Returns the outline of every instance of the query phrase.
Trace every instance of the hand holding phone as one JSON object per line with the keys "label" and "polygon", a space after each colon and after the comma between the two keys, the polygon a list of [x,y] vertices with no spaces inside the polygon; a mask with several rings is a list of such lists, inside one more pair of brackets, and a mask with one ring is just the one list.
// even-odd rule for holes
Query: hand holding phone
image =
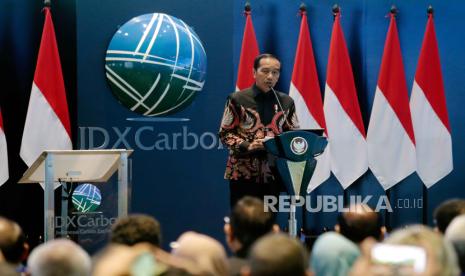
{"label": "hand holding phone", "polygon": [[[390,268],[400,272],[400,270],[413,272],[414,273],[422,273],[425,271],[427,258],[425,250],[422,248],[417,246],[399,245],[395,245],[378,243],[374,245],[371,251],[372,262],[375,264]],[[403,275],[405,273],[398,273]]]}

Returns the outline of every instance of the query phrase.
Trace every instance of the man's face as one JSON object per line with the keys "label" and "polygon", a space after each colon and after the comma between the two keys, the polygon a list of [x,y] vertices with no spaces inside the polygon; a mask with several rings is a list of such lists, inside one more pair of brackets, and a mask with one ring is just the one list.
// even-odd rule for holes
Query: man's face
{"label": "man's face", "polygon": [[277,82],[279,78],[280,72],[280,63],[277,59],[273,58],[262,58],[259,63],[258,69],[254,71],[254,75],[256,86],[267,93],[270,89],[270,87],[274,87]]}

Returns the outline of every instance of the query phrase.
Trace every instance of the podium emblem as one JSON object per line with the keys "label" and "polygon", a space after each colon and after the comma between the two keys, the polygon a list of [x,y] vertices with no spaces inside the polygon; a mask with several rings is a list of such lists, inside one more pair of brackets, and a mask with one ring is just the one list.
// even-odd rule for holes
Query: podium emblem
{"label": "podium emblem", "polygon": [[298,155],[302,155],[306,153],[308,148],[308,144],[306,140],[304,138],[300,137],[296,137],[294,138],[293,138],[290,144],[291,151],[295,154]]}

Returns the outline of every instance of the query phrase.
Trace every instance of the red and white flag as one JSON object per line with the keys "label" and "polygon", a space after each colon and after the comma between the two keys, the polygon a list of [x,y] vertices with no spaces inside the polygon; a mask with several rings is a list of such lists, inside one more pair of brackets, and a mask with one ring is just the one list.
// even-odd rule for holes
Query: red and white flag
{"label": "red and white flag", "polygon": [[431,13],[429,16],[415,76],[410,102],[410,106],[412,113],[413,128],[415,133],[416,141],[417,173],[427,187],[430,187],[452,171],[453,165],[451,130],[448,117],[444,88],[437,42],[433,20]]}
{"label": "red and white flag", "polygon": [[408,93],[402,60],[401,51],[394,13],[391,17],[384,49],[379,77],[370,119],[367,137],[369,161],[369,167],[384,189],[387,190],[415,171],[416,167],[415,148],[415,141],[410,112],[408,101]]}
{"label": "red and white flag", "polygon": [[72,149],[70,122],[64,84],[59,56],[51,14],[49,8],[45,8],[45,20],[37,63],[33,82],[22,140],[20,152],[20,156],[28,166],[31,166],[38,156],[45,150],[68,150]]}
{"label": "red and white flag", "polygon": [[4,184],[8,179],[9,178],[8,161],[7,146],[5,134],[3,128],[3,123],[1,111],[0,112],[0,186]]}
{"label": "red and white flag", "polygon": [[[307,21],[307,17],[306,12],[302,12],[302,16],[300,30],[291,82],[289,95],[294,99],[296,111],[301,129],[315,129],[326,128],[323,110],[323,106],[318,78],[314,57],[311,39]],[[308,194],[309,193],[330,177],[330,170],[328,162],[330,158],[322,158],[326,154],[324,153],[317,157],[317,166],[307,189]]]}
{"label": "red and white flag", "polygon": [[365,131],[360,110],[349,56],[340,22],[340,13],[336,13],[332,31],[327,71],[327,76],[324,100],[324,110],[329,144],[326,150],[330,155],[331,170],[341,184],[344,190],[367,171],[368,167],[366,142],[365,137]]}
{"label": "red and white flag", "polygon": [[255,57],[259,55],[259,50],[253,25],[250,10],[246,10],[245,13],[246,20],[243,37],[241,51],[240,59],[238,68],[238,72],[236,86],[236,91],[242,90],[247,88],[253,85],[254,81],[253,70],[253,65]]}

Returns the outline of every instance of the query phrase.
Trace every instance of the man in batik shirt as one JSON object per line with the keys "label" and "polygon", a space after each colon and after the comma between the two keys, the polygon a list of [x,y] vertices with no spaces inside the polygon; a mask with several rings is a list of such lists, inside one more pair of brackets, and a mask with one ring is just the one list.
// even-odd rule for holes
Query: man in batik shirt
{"label": "man in batik shirt", "polygon": [[246,195],[258,197],[263,200],[264,195],[278,196],[283,187],[279,177],[263,145],[265,137],[273,137],[285,131],[298,128],[298,121],[296,116],[294,103],[291,97],[281,92],[274,93],[272,89],[278,81],[280,74],[280,61],[274,56],[270,54],[263,54],[256,57],[253,70],[255,81],[254,85],[247,89],[230,94],[226,104],[219,134],[222,143],[226,145],[229,150],[229,155],[226,168],[225,178],[230,180],[230,203],[233,207],[236,202]]}

